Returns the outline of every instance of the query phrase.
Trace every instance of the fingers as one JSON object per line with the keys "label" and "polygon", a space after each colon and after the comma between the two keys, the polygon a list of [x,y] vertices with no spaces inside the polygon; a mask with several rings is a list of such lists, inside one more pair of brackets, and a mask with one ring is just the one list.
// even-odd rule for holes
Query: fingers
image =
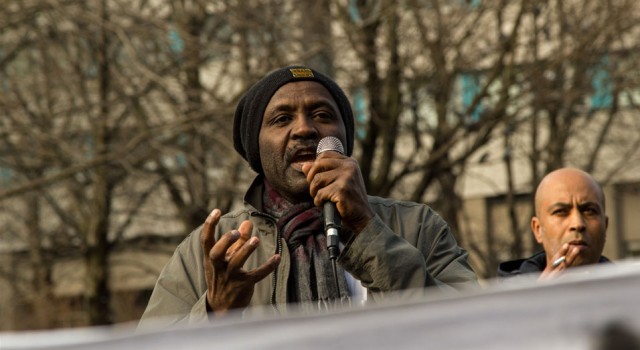
{"label": "fingers", "polygon": [[335,176],[331,176],[331,171],[338,168],[341,165],[332,161],[331,162],[327,161],[321,162],[317,160],[315,162],[306,164],[311,164],[307,173],[306,172],[306,177],[307,181],[310,185],[310,192],[313,197],[317,194],[318,189],[324,188],[334,180],[335,180]]}
{"label": "fingers", "polygon": [[565,263],[567,267],[573,265],[576,259],[580,253],[580,249],[577,247],[573,246],[570,248],[568,248],[568,251],[566,255]]}
{"label": "fingers", "polygon": [[214,209],[206,219],[202,229],[200,237],[204,255],[210,259],[219,260],[224,256],[224,260],[229,260],[231,257],[251,236],[253,225],[250,221],[246,220],[242,222],[238,230],[234,230],[222,236],[217,243],[215,239],[215,229],[221,217],[221,213],[219,209]]}
{"label": "fingers", "polygon": [[281,260],[280,255],[273,255],[267,262],[261,266],[249,272],[248,274],[255,283],[263,279],[275,270],[279,264]]}
{"label": "fingers", "polygon": [[[251,254],[252,254],[259,244],[259,238],[251,236],[253,225],[251,221],[245,220],[241,224],[237,230],[233,230],[223,235],[211,248],[207,253],[207,255],[212,263],[219,268],[223,267],[228,271],[238,271],[242,273],[242,268]],[[246,275],[257,282],[265,277],[276,268],[280,260],[280,255],[275,255],[264,264],[258,268],[247,273]],[[211,225],[207,225],[207,231],[203,227],[204,237],[213,236],[213,229]],[[203,244],[209,245],[214,239],[206,240],[203,238]],[[219,217],[213,216],[210,222],[216,222]]]}
{"label": "fingers", "polygon": [[345,156],[337,152],[328,151],[322,153],[313,161],[303,164],[302,171],[306,175],[308,183],[312,181],[311,180],[319,174],[325,172],[340,168],[340,167],[344,166],[345,162],[350,160],[355,161],[354,159]]}
{"label": "fingers", "polygon": [[567,261],[566,262],[567,254],[569,248],[569,244],[565,244],[555,253],[550,261],[542,272],[539,278],[542,279],[551,278],[556,276],[560,274],[566,267]]}
{"label": "fingers", "polygon": [[561,271],[565,269],[567,265],[567,257],[569,249],[569,245],[568,244],[564,244],[560,249],[561,250],[557,251],[553,258],[551,265],[549,268],[556,271]]}
{"label": "fingers", "polygon": [[234,230],[222,236],[213,249],[210,258],[215,266],[222,267],[223,265],[228,274],[241,276],[245,276],[247,283],[256,283],[264,278],[274,271],[279,264],[281,259],[280,255],[274,255],[265,263],[259,267],[248,272],[243,271],[243,267],[249,257],[257,247],[259,243],[259,237],[251,237],[244,243],[238,245],[236,250],[231,254],[227,255],[228,259],[221,260],[221,253],[225,248],[240,242],[242,234],[239,230]]}
{"label": "fingers", "polygon": [[321,153],[314,161],[303,163],[302,171],[307,177],[309,183],[316,174],[334,169],[339,167],[341,161],[349,158],[337,152],[328,151]]}
{"label": "fingers", "polygon": [[216,240],[217,226],[221,218],[221,211],[215,208],[204,222],[200,235],[201,244],[204,252],[203,257],[204,270],[207,287],[207,294],[206,294],[208,309],[216,313],[223,313],[232,308],[243,307],[249,304],[256,283],[264,278],[276,269],[280,260],[280,255],[274,255],[265,263],[258,268],[247,272],[242,268],[259,244],[259,238],[252,237],[253,225],[250,221],[246,220],[241,223],[238,228],[224,234]]}
{"label": "fingers", "polygon": [[251,238],[251,234],[253,229],[253,225],[250,221],[246,220],[241,223],[238,229],[238,231],[240,234],[239,238],[228,248],[225,254],[225,261],[229,261],[236,251],[241,247]]}
{"label": "fingers", "polygon": [[561,264],[566,260],[566,256],[561,256],[561,257],[553,261],[551,265],[552,268],[556,268],[557,267]]}
{"label": "fingers", "polygon": [[209,258],[215,266],[220,266],[226,262],[226,258],[227,252],[231,245],[237,241],[240,237],[240,232],[237,230],[233,230],[226,233],[220,237],[220,238],[208,253]]}
{"label": "fingers", "polygon": [[320,207],[325,202],[329,201],[335,203],[338,211],[342,218],[343,225],[356,233],[361,232],[375,215],[369,205],[368,199],[363,177],[357,161],[353,158],[344,156],[336,152],[323,152],[315,161],[303,164],[303,171],[306,175],[310,193],[316,206]]}
{"label": "fingers", "polygon": [[345,192],[355,186],[354,180],[358,178],[358,167],[357,162],[353,159],[336,154],[338,158],[324,156],[325,153],[336,153],[334,152],[326,152],[322,154],[323,158],[319,158],[311,165],[306,174],[311,196],[314,198],[314,204],[319,207],[324,201],[340,202]]}
{"label": "fingers", "polygon": [[253,251],[255,250],[260,240],[256,237],[251,237],[248,241],[240,246],[239,247],[236,252],[232,255],[228,261],[229,268],[236,269],[240,269],[244,264]]}
{"label": "fingers", "polygon": [[202,229],[200,237],[201,239],[201,245],[203,249],[204,256],[209,256],[209,252],[210,252],[215,243],[215,236],[214,238],[215,228],[219,221],[221,214],[220,209],[214,209],[209,215],[206,219]]}
{"label": "fingers", "polygon": [[549,264],[541,274],[541,278],[545,278],[550,277],[557,276],[563,271],[573,265],[580,252],[580,249],[565,243],[556,253],[553,258]]}
{"label": "fingers", "polygon": [[565,243],[558,252],[554,255],[554,259],[552,261],[551,267],[557,270],[561,271],[570,266],[572,266],[575,260],[580,253],[580,249]]}

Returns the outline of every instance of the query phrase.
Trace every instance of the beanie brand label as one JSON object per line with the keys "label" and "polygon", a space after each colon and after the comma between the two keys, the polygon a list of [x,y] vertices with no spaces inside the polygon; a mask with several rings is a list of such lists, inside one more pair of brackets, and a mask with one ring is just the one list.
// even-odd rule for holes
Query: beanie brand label
{"label": "beanie brand label", "polygon": [[314,75],[311,69],[305,68],[291,68],[290,71],[292,74],[293,78],[305,78],[314,77]]}

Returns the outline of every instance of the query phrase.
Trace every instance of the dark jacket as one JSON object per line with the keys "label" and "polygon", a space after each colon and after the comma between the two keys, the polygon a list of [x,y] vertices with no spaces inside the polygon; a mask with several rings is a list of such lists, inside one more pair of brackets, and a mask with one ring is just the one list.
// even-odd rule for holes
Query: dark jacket
{"label": "dark jacket", "polygon": [[[541,273],[546,267],[546,254],[544,251],[537,253],[527,259],[518,259],[500,263],[497,272],[499,277],[508,277],[531,273]],[[601,255],[599,263],[607,263],[611,261],[607,258]]]}

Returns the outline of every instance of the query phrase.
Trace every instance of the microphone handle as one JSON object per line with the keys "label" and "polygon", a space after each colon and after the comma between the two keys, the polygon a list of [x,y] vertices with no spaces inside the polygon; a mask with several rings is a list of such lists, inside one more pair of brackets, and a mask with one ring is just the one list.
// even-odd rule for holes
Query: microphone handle
{"label": "microphone handle", "polygon": [[327,237],[327,246],[329,254],[329,258],[333,260],[337,259],[339,252],[339,238],[338,231],[341,224],[341,220],[336,208],[335,203],[328,201],[323,204],[323,208],[325,228],[326,233]]}

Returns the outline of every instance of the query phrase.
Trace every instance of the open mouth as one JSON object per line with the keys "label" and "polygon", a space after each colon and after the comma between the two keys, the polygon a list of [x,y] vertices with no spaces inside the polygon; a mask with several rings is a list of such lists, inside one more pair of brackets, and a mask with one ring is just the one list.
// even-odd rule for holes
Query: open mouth
{"label": "open mouth", "polygon": [[291,163],[298,163],[307,162],[315,160],[316,156],[315,152],[312,152],[302,151],[293,155],[290,160]]}
{"label": "open mouth", "polygon": [[292,166],[298,170],[301,170],[302,165],[306,162],[310,162],[315,160],[316,156],[316,151],[315,147],[303,147],[292,150],[293,151],[289,157],[289,162]]}

